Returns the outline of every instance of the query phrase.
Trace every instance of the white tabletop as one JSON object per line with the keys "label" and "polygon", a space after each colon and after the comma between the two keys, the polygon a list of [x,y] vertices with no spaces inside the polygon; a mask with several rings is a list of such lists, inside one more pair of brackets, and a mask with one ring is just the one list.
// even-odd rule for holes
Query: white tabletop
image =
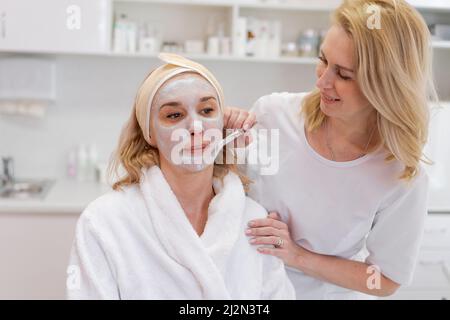
{"label": "white tabletop", "polygon": [[0,198],[0,213],[33,213],[80,214],[87,205],[93,200],[103,194],[111,190],[109,186],[94,182],[81,182],[73,180],[56,180],[53,184],[44,199],[6,199]]}

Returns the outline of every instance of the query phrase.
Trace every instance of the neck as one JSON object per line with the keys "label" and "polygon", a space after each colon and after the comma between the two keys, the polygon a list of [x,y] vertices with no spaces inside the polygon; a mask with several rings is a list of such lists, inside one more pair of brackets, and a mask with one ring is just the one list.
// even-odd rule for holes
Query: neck
{"label": "neck", "polygon": [[376,116],[376,112],[370,112],[367,116],[356,119],[343,119],[332,117],[327,118],[330,134],[334,141],[340,144],[344,143],[350,145],[356,149],[360,150],[362,152],[366,152],[365,148],[374,145],[377,139]]}
{"label": "neck", "polygon": [[210,202],[214,196],[214,192],[212,187],[213,181],[213,165],[209,166],[204,170],[197,172],[190,172],[164,161],[161,156],[161,169],[169,185],[176,196],[189,220],[199,235],[202,234],[208,217],[208,207]]}

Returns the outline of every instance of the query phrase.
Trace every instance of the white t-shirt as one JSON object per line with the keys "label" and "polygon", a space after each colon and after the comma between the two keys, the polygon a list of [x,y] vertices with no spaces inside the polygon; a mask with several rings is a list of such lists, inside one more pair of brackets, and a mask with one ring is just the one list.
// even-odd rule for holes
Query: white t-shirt
{"label": "white t-shirt", "polygon": [[[282,218],[289,226],[293,239],[301,246],[316,253],[363,261],[379,267],[384,275],[399,284],[407,284],[411,281],[420,245],[427,209],[428,177],[422,168],[416,177],[409,183],[398,179],[404,168],[400,161],[385,162],[386,152],[382,147],[374,152],[352,161],[337,162],[326,159],[316,152],[309,144],[305,136],[304,121],[300,113],[302,100],[307,93],[275,93],[258,99],[252,110],[256,115],[258,122],[254,129],[279,129],[279,156],[273,154],[270,160],[272,165],[278,161],[279,170],[276,174],[261,175],[261,165],[247,165],[247,173],[253,181],[249,195],[270,211],[278,211]],[[348,299],[367,298],[368,296],[312,278],[297,270],[288,268],[288,274],[296,289],[297,299]],[[249,147],[250,153],[260,149],[264,143],[269,151],[273,149],[275,143],[259,130],[253,142]]]}

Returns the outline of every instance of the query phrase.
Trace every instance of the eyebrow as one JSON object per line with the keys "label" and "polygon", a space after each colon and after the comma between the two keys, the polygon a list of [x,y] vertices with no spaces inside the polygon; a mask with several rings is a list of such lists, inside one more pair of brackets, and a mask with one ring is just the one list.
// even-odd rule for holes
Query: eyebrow
{"label": "eyebrow", "polygon": [[217,99],[213,96],[206,96],[208,97],[204,97],[200,99],[200,102],[204,102],[209,100],[212,99],[216,100]]}
{"label": "eyebrow", "polygon": [[[354,73],[354,70],[350,69],[352,68],[349,68],[336,64],[336,68],[337,66],[340,70],[341,69]],[[322,49],[320,51],[321,53],[324,57],[326,60],[326,57]]]}
{"label": "eyebrow", "polygon": [[[164,103],[159,109],[160,110],[164,107],[169,106],[176,107],[181,106],[181,103],[175,101],[171,101],[171,102]],[[201,102],[205,102],[211,99],[217,100],[216,99],[214,96],[206,96],[208,97],[204,97],[199,100]]]}
{"label": "eyebrow", "polygon": [[168,102],[163,104],[159,109],[160,110],[164,107],[169,106],[176,107],[182,105],[178,102],[172,101],[173,102]]}

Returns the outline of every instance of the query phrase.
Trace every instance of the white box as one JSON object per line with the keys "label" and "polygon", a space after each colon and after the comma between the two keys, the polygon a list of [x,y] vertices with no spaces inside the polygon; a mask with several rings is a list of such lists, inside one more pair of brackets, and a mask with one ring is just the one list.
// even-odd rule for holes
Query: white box
{"label": "white box", "polygon": [[186,40],[184,44],[185,49],[185,53],[190,54],[204,54],[204,42],[201,40]]}

